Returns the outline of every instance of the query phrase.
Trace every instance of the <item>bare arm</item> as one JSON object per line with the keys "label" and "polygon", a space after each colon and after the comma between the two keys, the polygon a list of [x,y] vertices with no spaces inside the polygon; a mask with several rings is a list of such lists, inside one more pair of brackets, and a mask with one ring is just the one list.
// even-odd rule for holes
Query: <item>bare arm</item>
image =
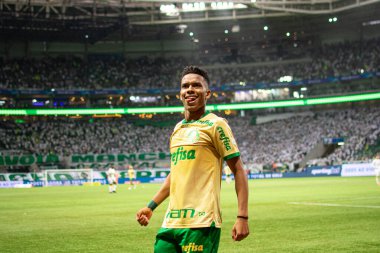
{"label": "bare arm", "polygon": [[[238,202],[238,211],[237,216],[248,217],[248,181],[240,157],[236,157],[231,159],[227,160],[227,163],[234,175],[235,179],[235,188],[237,196]],[[244,240],[249,234],[249,230],[248,219],[241,218],[237,218],[232,230],[232,239],[236,241]]]}
{"label": "bare arm", "polygon": [[[170,190],[170,173],[167,177],[159,190],[154,196],[152,200],[158,205],[159,205],[169,196]],[[153,213],[152,209],[148,207],[144,207],[138,211],[136,215],[136,219],[140,225],[145,226],[147,226],[151,217]]]}

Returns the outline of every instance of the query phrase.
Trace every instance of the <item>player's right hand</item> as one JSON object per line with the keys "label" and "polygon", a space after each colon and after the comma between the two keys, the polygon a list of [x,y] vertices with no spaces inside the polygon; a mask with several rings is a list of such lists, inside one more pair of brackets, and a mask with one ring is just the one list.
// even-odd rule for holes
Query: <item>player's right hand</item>
{"label": "player's right hand", "polygon": [[147,226],[149,223],[149,221],[153,213],[153,212],[150,208],[146,207],[145,207],[141,209],[136,213],[136,219],[138,223],[142,226]]}

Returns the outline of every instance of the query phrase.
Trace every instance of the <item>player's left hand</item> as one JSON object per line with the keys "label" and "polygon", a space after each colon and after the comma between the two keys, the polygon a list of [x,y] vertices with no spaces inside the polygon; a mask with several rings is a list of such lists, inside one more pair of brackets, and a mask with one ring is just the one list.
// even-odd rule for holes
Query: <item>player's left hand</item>
{"label": "player's left hand", "polygon": [[240,241],[247,237],[249,234],[249,229],[248,220],[237,218],[237,219],[232,229],[232,239],[235,241]]}

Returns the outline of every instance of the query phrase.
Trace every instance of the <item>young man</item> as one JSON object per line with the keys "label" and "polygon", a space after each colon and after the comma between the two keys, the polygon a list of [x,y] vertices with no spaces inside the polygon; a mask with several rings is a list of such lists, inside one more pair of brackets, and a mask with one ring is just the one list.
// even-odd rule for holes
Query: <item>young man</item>
{"label": "young man", "polygon": [[106,174],[107,174],[107,178],[109,186],[109,193],[116,193],[116,191],[118,180],[118,176],[117,172],[112,164],[107,171]]}
{"label": "young man", "polygon": [[169,205],[161,228],[158,232],[153,252],[161,253],[188,252],[198,251],[207,252],[217,252],[220,238],[220,230],[222,221],[220,206],[220,193],[222,168],[224,159],[235,175],[235,186],[238,202],[238,207],[236,213],[236,220],[232,230],[232,240],[239,241],[247,237],[249,233],[248,220],[248,184],[241,160],[239,151],[231,131],[226,121],[214,114],[205,112],[206,103],[211,95],[209,88],[209,78],[205,71],[197,67],[189,66],[182,71],[180,98],[184,106],[185,119],[177,124],[170,139],[171,165],[171,171],[160,189],[148,205],[137,212],[136,219],[142,226],[146,226],[152,216],[154,209],[170,196]]}
{"label": "young man", "polygon": [[130,182],[130,185],[128,189],[131,190],[133,186],[133,189],[136,189],[136,184],[133,183],[133,179],[134,180],[136,176],[135,175],[135,171],[132,165],[129,165],[128,174]]}
{"label": "young man", "polygon": [[377,154],[373,160],[372,163],[372,165],[375,170],[375,176],[377,185],[379,185],[380,187],[380,154]]}

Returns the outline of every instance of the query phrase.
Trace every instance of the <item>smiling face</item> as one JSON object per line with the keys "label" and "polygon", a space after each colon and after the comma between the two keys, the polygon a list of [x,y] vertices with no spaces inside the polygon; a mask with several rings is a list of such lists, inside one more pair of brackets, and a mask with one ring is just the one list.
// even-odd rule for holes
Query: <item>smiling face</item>
{"label": "smiling face", "polygon": [[201,116],[204,114],[207,99],[210,98],[211,91],[208,89],[208,85],[205,79],[200,75],[191,73],[186,75],[182,77],[181,83],[180,98],[183,103],[186,112],[191,115],[191,114]]}

